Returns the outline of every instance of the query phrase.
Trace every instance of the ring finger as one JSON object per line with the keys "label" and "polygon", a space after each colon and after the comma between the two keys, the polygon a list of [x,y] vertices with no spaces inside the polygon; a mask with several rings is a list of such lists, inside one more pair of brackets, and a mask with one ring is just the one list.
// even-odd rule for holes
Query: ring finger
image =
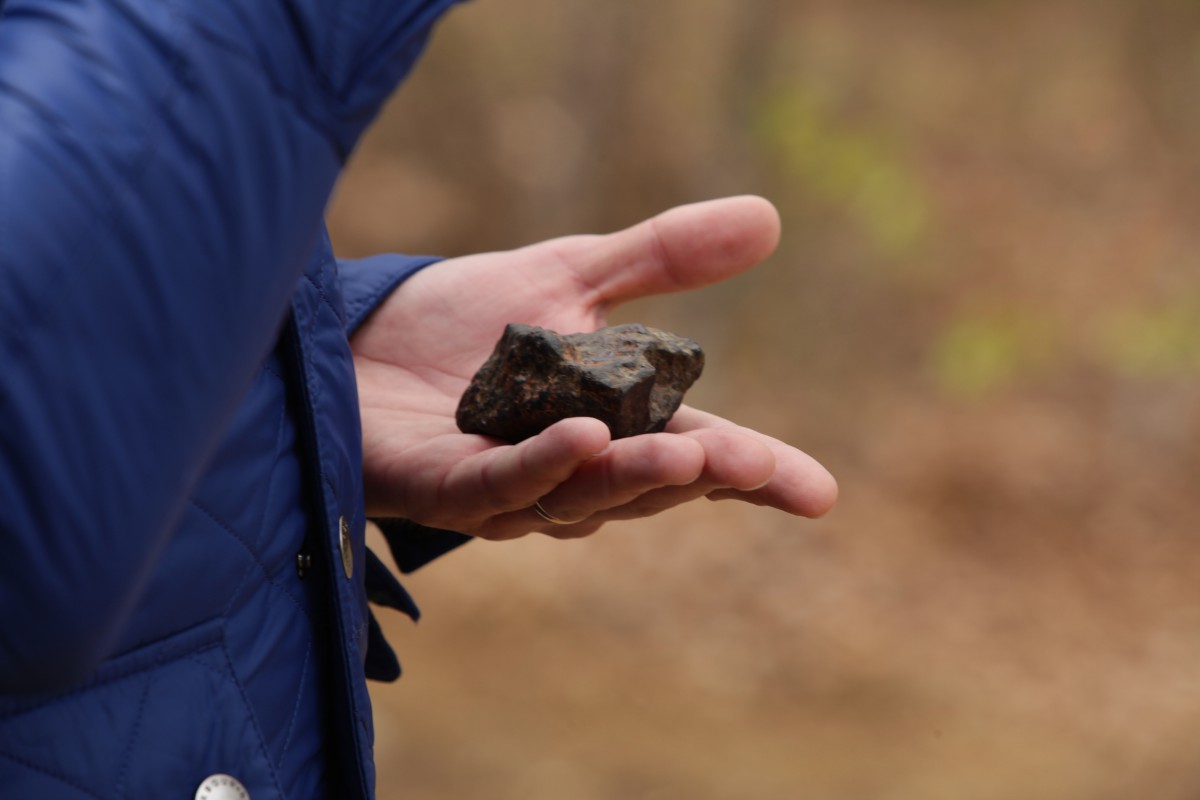
{"label": "ring finger", "polygon": [[613,441],[602,455],[584,464],[569,478],[538,500],[544,512],[558,520],[579,522],[600,511],[629,503],[646,492],[665,486],[683,486],[691,483],[701,476],[705,467],[705,454],[703,446],[691,437],[672,434],[651,434]]}

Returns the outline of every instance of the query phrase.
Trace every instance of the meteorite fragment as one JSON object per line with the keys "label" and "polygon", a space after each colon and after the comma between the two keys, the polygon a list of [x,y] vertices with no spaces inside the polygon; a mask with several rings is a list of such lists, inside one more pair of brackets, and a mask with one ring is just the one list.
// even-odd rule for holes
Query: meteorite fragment
{"label": "meteorite fragment", "polygon": [[543,328],[509,323],[491,356],[478,371],[459,403],[456,416],[458,427],[465,433],[484,433],[513,443],[529,438],[561,419],[582,416],[598,418],[608,426],[614,439],[662,430],[680,405],[685,393],[700,375],[705,360],[700,346],[692,340],[636,324],[617,325],[590,333],[562,335]]}

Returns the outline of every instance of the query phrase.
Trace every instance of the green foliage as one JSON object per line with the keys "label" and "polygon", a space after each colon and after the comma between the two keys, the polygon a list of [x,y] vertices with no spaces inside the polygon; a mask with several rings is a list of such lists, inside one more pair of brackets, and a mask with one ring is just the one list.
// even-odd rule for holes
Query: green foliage
{"label": "green foliage", "polygon": [[941,391],[954,396],[976,398],[1000,391],[1039,374],[1052,364],[1084,360],[1121,379],[1136,380],[1188,377],[1200,373],[1200,297],[1182,297],[1170,303],[1149,308],[1114,308],[1088,328],[1073,348],[1064,347],[1061,321],[1039,320],[1029,311],[966,315],[947,323],[929,350],[928,366],[933,379]]}
{"label": "green foliage", "polygon": [[936,340],[930,352],[929,366],[934,379],[940,389],[948,394],[964,397],[978,397],[998,391],[1041,368],[1052,356],[1052,337],[1043,325],[1039,325],[1027,315],[1009,312],[1000,314],[968,316],[952,321]]}
{"label": "green foliage", "polygon": [[882,256],[897,257],[910,253],[926,236],[930,217],[929,204],[923,186],[899,154],[899,147],[882,132],[858,128],[838,119],[817,92],[798,82],[767,93],[758,111],[755,128],[761,146],[788,181],[795,181],[797,190],[813,197],[818,202],[847,213]]}
{"label": "green foliage", "polygon": [[1186,296],[1158,309],[1128,309],[1117,312],[1103,329],[1099,338],[1099,354],[1105,366],[1127,377],[1140,378],[1174,377],[1200,372],[1200,298]]}

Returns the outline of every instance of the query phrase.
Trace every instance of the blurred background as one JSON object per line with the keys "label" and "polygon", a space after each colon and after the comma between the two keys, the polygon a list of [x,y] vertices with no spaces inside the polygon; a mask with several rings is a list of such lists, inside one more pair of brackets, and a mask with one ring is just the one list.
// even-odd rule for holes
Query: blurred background
{"label": "blurred background", "polygon": [[819,522],[726,503],[702,503],[571,543],[535,536],[509,544],[472,543],[407,580],[426,614],[419,627],[393,616],[384,623],[407,671],[397,685],[376,685],[380,798],[526,800],[836,798],[850,800],[1196,798],[1200,793],[1200,23],[1196,0],[480,0],[460,6],[439,28],[426,58],[357,152],[329,210],[336,248],[347,257],[385,250],[454,254],[519,246],[551,236],[618,229],[675,204],[749,191],[772,199],[785,221],[781,250],[761,268],[717,288],[623,308],[615,321],[639,321],[698,339],[709,366],[688,400],[797,444],[828,465],[842,485],[840,506]]}

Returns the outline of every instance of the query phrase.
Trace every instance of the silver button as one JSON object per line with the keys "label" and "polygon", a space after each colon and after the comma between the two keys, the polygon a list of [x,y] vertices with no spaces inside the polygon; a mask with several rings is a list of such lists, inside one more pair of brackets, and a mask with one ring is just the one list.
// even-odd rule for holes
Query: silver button
{"label": "silver button", "polygon": [[350,527],[348,521],[343,517],[339,517],[339,545],[343,569],[345,574],[348,579],[353,577],[354,563],[352,545],[350,535]]}
{"label": "silver button", "polygon": [[249,794],[245,787],[235,778],[226,774],[214,774],[205,779],[195,793],[195,800],[250,800]]}

